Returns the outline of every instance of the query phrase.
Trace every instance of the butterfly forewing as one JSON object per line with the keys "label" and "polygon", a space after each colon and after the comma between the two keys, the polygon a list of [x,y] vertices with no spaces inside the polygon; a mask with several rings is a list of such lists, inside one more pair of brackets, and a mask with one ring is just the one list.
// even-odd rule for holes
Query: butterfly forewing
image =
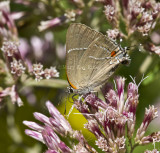
{"label": "butterfly forewing", "polygon": [[67,54],[66,65],[67,76],[69,79],[70,84],[73,85],[78,88],[79,84],[79,80],[80,76],[78,74],[81,68],[80,67],[79,62],[81,58],[84,53],[88,48],[88,47],[95,39],[99,38],[102,34],[82,24],[74,23],[75,24],[71,24],[67,32],[66,43],[66,50]]}

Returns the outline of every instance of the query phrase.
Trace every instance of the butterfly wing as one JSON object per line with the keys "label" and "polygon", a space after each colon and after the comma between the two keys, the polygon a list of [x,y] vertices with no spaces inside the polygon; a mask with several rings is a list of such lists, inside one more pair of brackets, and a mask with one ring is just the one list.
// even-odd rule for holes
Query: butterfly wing
{"label": "butterfly wing", "polygon": [[[81,79],[79,83],[83,86],[82,87],[86,86],[91,87],[96,89],[94,90],[98,90],[99,86],[103,85],[114,72],[117,67],[122,61],[126,60],[126,55],[122,49],[116,44],[113,42],[107,37],[103,35],[98,38],[98,39],[93,41],[89,46],[87,50],[86,50],[81,58],[80,63],[81,67],[83,67],[83,70],[79,71],[79,74],[77,75],[81,76]],[[115,56],[112,57],[112,52],[114,51],[116,52]]]}
{"label": "butterfly wing", "polygon": [[99,38],[102,34],[82,24],[76,23],[73,24],[72,23],[68,29],[66,39],[66,71],[68,80],[71,86],[76,89],[79,88],[79,82],[80,76],[79,78],[78,74],[80,70],[81,72],[79,62],[82,56],[88,47],[95,39]]}

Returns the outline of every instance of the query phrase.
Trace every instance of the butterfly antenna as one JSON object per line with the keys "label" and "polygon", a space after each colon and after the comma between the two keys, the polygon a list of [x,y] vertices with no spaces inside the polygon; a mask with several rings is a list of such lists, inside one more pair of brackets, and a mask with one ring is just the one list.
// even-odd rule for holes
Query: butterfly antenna
{"label": "butterfly antenna", "polygon": [[68,96],[68,92],[65,91],[64,94],[64,96],[61,96],[60,101],[61,102],[63,102],[62,98],[65,97],[64,99],[65,101],[65,105],[64,116],[66,113],[66,105]]}
{"label": "butterfly antenna", "polygon": [[131,80],[132,78],[133,83],[137,85],[138,89],[139,87],[144,80],[148,78],[148,76],[144,77],[144,73],[141,80],[138,84],[139,85],[136,84],[135,77],[134,78],[130,75]]}
{"label": "butterfly antenna", "polygon": [[[72,101],[70,101],[70,95],[69,93],[68,100],[70,103],[75,103]],[[72,100],[74,99],[72,98],[71,98]],[[72,97],[73,97],[73,96],[72,95]]]}
{"label": "butterfly antenna", "polygon": [[150,76],[148,76],[144,77],[144,73],[140,82],[139,82],[137,86],[139,87],[142,82]]}

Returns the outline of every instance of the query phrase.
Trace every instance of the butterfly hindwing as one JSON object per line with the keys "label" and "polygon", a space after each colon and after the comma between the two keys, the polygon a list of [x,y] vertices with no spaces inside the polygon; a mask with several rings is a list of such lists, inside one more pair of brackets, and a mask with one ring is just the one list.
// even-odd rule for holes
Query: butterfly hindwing
{"label": "butterfly hindwing", "polygon": [[103,35],[102,36],[95,40],[90,44],[88,48],[83,55],[80,61],[80,64],[83,68],[79,74],[81,77],[82,78],[80,82],[79,82],[83,87],[86,86],[91,86],[95,88],[99,86],[99,85],[103,85],[114,72],[116,67],[124,60],[126,59],[124,58],[118,59],[118,56],[114,55],[116,56],[112,57],[111,54],[114,51],[118,52],[117,53],[117,55],[123,54],[124,51],[120,49],[120,47],[109,39],[109,38]]}

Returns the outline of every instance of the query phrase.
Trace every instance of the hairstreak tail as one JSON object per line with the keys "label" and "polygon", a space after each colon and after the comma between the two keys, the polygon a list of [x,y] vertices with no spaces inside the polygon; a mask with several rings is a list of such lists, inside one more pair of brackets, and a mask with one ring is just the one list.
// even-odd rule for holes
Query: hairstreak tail
{"label": "hairstreak tail", "polygon": [[125,48],[122,48],[122,47],[111,40],[106,36],[99,32],[98,32],[83,24],[77,23],[72,23],[68,29],[66,39],[66,68],[67,78],[70,85],[69,90],[70,88],[70,92],[73,92],[79,94],[85,94],[91,92],[95,92],[99,90],[99,89],[108,79],[114,72],[116,68],[121,64],[119,63],[125,63],[129,61],[130,60]]}

